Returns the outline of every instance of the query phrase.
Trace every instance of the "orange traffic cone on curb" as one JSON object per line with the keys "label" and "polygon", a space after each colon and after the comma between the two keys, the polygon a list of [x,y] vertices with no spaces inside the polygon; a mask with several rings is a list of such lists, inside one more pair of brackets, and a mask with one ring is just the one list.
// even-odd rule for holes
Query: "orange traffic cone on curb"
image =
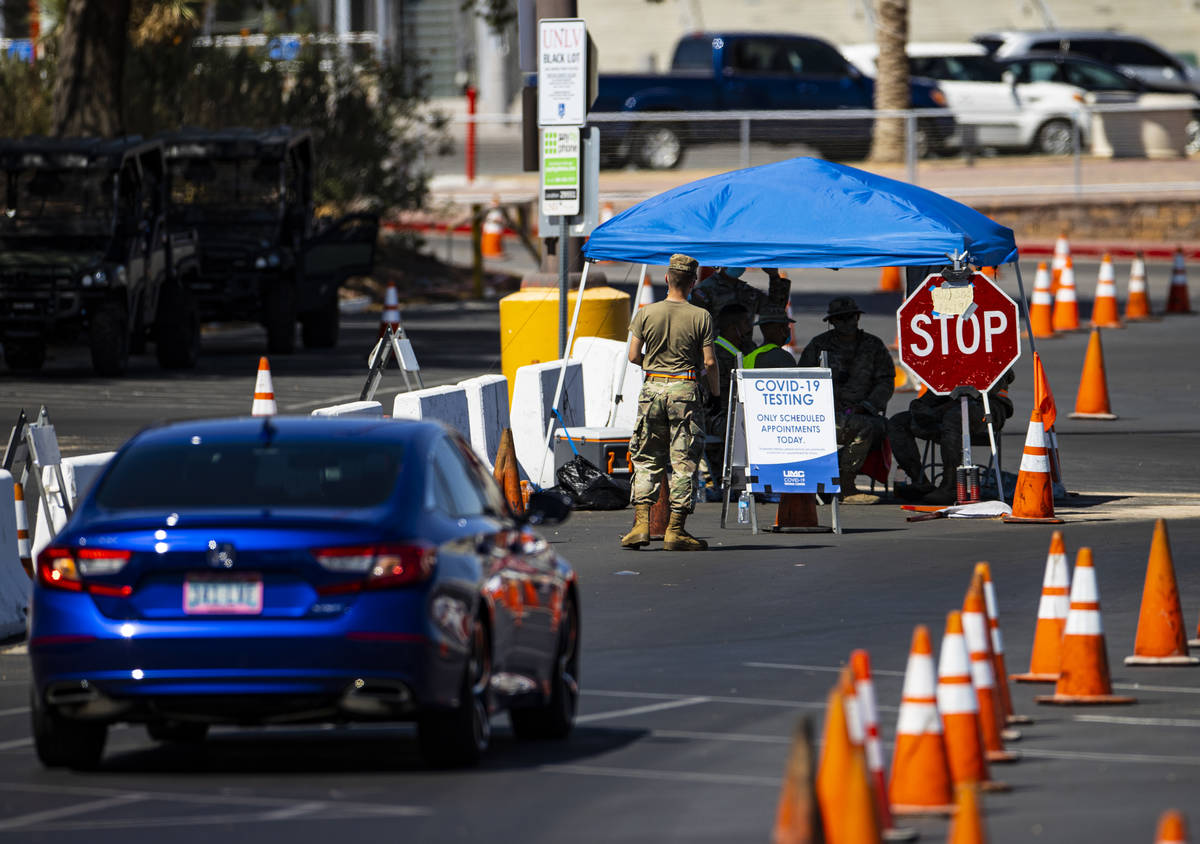
{"label": "orange traffic cone on curb", "polygon": [[511,428],[505,428],[502,433],[494,465],[494,476],[501,488],[510,509],[514,515],[520,516],[524,514],[525,510],[519,475],[520,469],[515,452],[515,441]]}
{"label": "orange traffic cone on curb", "polygon": [[1188,837],[1186,821],[1182,813],[1177,810],[1167,810],[1161,817],[1157,829],[1155,844],[1187,844]]}
{"label": "orange traffic cone on curb", "polygon": [[808,717],[802,716],[797,721],[784,777],[771,844],[816,844],[825,840],[815,789],[816,772],[817,768],[812,736],[812,723]]}
{"label": "orange traffic cone on curb", "polygon": [[906,670],[898,719],[888,794],[892,812],[898,815],[947,815],[953,811],[952,781],[941,719],[936,703],[935,678],[931,641],[928,629],[919,624],[914,631]]}
{"label": "orange traffic cone on curb", "polygon": [[778,533],[797,533],[828,532],[832,529],[819,524],[816,507],[816,495],[811,493],[782,493],[777,508],[776,518],[772,531]]}
{"label": "orange traffic cone on curb", "polygon": [[1165,313],[1172,314],[1192,314],[1188,292],[1186,270],[1182,248],[1177,248],[1174,258],[1171,281]]}
{"label": "orange traffic cone on curb", "polygon": [[1055,293],[1055,303],[1052,318],[1052,326],[1055,331],[1075,331],[1080,330],[1080,325],[1075,284],[1075,277],[1072,260],[1068,257],[1060,275]]}
{"label": "orange traffic cone on curb", "polygon": [[956,610],[949,613],[941,646],[938,669],[937,708],[942,717],[950,771],[955,784],[968,783],[979,783],[988,790],[1009,790],[1006,784],[990,780],[987,757],[981,736],[980,714],[977,696],[973,685],[968,651],[964,635],[962,613]]}
{"label": "orange traffic cone on curb", "polygon": [[267,357],[260,357],[257,373],[251,412],[251,416],[268,416],[277,414],[277,407],[273,387],[272,378]]}
{"label": "orange traffic cone on curb", "polygon": [[653,286],[648,278],[641,285],[639,289],[637,306],[639,309],[655,302]]}
{"label": "orange traffic cone on curb", "polygon": [[1040,262],[1036,271],[1032,300],[1029,314],[1032,331],[1035,338],[1054,337],[1053,319],[1054,299],[1051,293],[1051,286],[1049,273],[1045,262]]}
{"label": "orange traffic cone on curb", "polygon": [[1054,250],[1051,267],[1052,271],[1052,282],[1051,293],[1056,294],[1059,288],[1062,271],[1068,264],[1070,257],[1070,248],[1066,233],[1062,231],[1056,240]]}
{"label": "orange traffic cone on curb", "polygon": [[1151,315],[1147,291],[1145,262],[1143,255],[1139,250],[1131,265],[1124,318],[1128,321],[1137,321],[1149,319]]}
{"label": "orange traffic cone on curb", "polygon": [[23,485],[19,482],[14,482],[14,498],[18,554],[21,565],[31,579],[34,575],[34,570],[31,553],[31,546],[28,525],[28,514],[26,508],[23,490]]}
{"label": "orange traffic cone on curb", "polygon": [[1118,418],[1110,409],[1100,332],[1094,327],[1090,336],[1074,412],[1070,413],[1071,418],[1106,420],[1114,420]]}
{"label": "orange traffic cone on curb", "polygon": [[977,784],[966,783],[956,786],[956,808],[951,822],[947,840],[948,844],[987,844],[987,837],[980,808],[979,790]]}
{"label": "orange traffic cone on curb", "polygon": [[[985,598],[980,574],[977,569],[973,574],[964,602],[961,616],[965,643],[967,647],[970,662],[971,678],[975,691],[978,705],[980,728],[988,762],[1016,762],[1019,758],[1019,754],[1005,750],[1002,732],[1004,725],[1003,706],[997,693],[993,659],[990,645]],[[1021,737],[1018,731],[1014,736]]]}
{"label": "orange traffic cone on curb", "polygon": [[1040,411],[1035,407],[1031,412],[1031,418],[1015,490],[1013,495],[1012,514],[1003,518],[1005,523],[1025,523],[1060,524],[1064,521],[1055,517],[1053,503],[1053,491],[1047,445]]}
{"label": "orange traffic cone on curb", "polygon": [[504,230],[504,216],[500,206],[498,197],[494,197],[490,208],[486,213],[482,222],[480,245],[481,253],[484,258],[504,258],[504,251],[502,238]]}
{"label": "orange traffic cone on curb", "polygon": [[397,287],[394,282],[389,282],[385,295],[384,305],[382,310],[378,336],[383,337],[389,328],[394,332],[398,332],[400,327],[400,317]]}
{"label": "orange traffic cone on curb", "polygon": [[882,267],[881,271],[879,287],[879,292],[903,292],[903,287],[901,276],[901,272],[899,267]]}
{"label": "orange traffic cone on curb", "polygon": [[852,652],[850,664],[855,686],[855,693],[862,722],[864,752],[879,820],[884,839],[890,841],[909,841],[917,838],[917,832],[912,829],[894,827],[884,775],[884,758],[879,732],[876,699],[868,651],[859,649]]}
{"label": "orange traffic cone on curb", "polygon": [[1057,683],[1061,664],[1061,642],[1070,605],[1070,573],[1061,531],[1055,531],[1052,536],[1043,579],[1043,586],[1038,608],[1038,613],[1029,671],[1024,674],[1012,675],[1011,679],[1020,682]]}
{"label": "orange traffic cone on curb", "polygon": [[1091,320],[1092,327],[1113,328],[1122,328],[1116,296],[1115,277],[1110,253],[1105,253],[1099,268],[1097,284],[1093,305]]}
{"label": "orange traffic cone on curb", "polygon": [[828,697],[820,763],[817,778],[817,794],[828,844],[863,844],[882,841],[862,747],[855,745],[851,739],[846,690],[854,688],[847,671],[843,671],[838,683],[831,691]]}
{"label": "orange traffic cone on curb", "polygon": [[1109,671],[1105,639],[1102,625],[1098,587],[1091,549],[1085,547],[1079,549],[1072,578],[1070,605],[1063,637],[1060,673],[1053,695],[1034,697],[1037,703],[1072,705],[1077,704],[1119,704],[1136,703],[1135,697],[1113,695]]}
{"label": "orange traffic cone on curb", "polygon": [[1005,724],[1032,723],[1032,717],[1015,714],[1008,682],[1003,641],[998,620],[998,606],[995,594],[995,589],[990,573],[990,565],[985,562],[978,562],[976,566],[976,572],[982,580],[988,625],[991,636],[992,657],[997,688],[1004,715]]}
{"label": "orange traffic cone on curb", "polygon": [[1200,665],[1200,658],[1188,656],[1188,646],[1165,520],[1156,520],[1148,563],[1133,655],[1125,658],[1125,665]]}

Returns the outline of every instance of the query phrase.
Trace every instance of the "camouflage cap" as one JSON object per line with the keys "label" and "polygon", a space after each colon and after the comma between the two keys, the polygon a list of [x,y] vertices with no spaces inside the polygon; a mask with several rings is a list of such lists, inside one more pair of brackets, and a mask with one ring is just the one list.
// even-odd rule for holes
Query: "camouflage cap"
{"label": "camouflage cap", "polygon": [[755,324],[761,326],[771,324],[792,324],[796,321],[791,318],[783,311],[770,311],[760,314]]}
{"label": "camouflage cap", "polygon": [[698,271],[699,265],[697,260],[684,254],[676,253],[671,256],[669,263],[669,269],[679,271],[685,272],[695,275]]}
{"label": "camouflage cap", "polygon": [[863,313],[852,297],[837,297],[830,301],[827,312],[823,319],[827,321],[838,316]]}

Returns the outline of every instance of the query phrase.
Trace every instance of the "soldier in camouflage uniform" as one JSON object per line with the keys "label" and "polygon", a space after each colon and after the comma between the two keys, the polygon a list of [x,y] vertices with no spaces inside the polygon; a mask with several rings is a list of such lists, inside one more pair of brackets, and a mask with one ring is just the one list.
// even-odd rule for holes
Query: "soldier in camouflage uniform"
{"label": "soldier in camouflage uniform", "polygon": [[774,268],[763,268],[769,279],[768,293],[764,293],[741,279],[746,267],[719,267],[715,273],[696,285],[690,296],[691,303],[708,311],[715,321],[722,310],[728,304],[740,304],[748,310],[752,317],[767,312],[784,312],[790,299],[790,280]]}
{"label": "soldier in camouflage uniform", "polygon": [[686,301],[697,278],[698,262],[689,256],[677,254],[671,258],[666,277],[668,292],[666,299],[639,309],[631,322],[630,362],[643,367],[646,377],[638,399],[638,416],[630,446],[634,474],[631,499],[635,507],[635,526],[620,540],[623,547],[637,549],[649,543],[649,511],[658,498],[665,471],[670,467],[670,520],[664,536],[664,549],[681,551],[704,550],[708,545],[685,532],[686,517],[693,509],[695,498],[695,475],[704,444],[704,403],[698,381],[703,371],[711,394],[719,398],[721,389],[714,349],[715,334],[711,315]]}
{"label": "soldier in camouflage uniform", "polygon": [[832,372],[842,500],[848,503],[875,503],[879,497],[856,490],[855,479],[869,453],[885,437],[887,426],[884,414],[894,390],[895,369],[890,353],[879,338],[858,328],[861,311],[851,297],[838,297],[831,301],[824,319],[832,324],[832,329],[813,338],[801,353],[798,365],[802,367],[820,367],[820,352],[828,352],[828,365]]}

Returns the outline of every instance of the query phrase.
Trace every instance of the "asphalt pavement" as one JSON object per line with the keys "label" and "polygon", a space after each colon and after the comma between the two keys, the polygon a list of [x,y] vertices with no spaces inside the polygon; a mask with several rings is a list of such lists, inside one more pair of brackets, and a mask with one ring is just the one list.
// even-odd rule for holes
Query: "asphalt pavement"
{"label": "asphalt pavement", "polygon": [[[769,838],[792,729],[800,714],[820,720],[836,671],[853,648],[868,648],[874,663],[884,745],[890,748],[910,636],[920,622],[939,640],[947,611],[960,606],[975,561],[992,563],[1010,671],[1027,667],[1051,527],[948,520],[910,523],[895,504],[842,508],[845,533],[782,536],[719,528],[719,505],[704,504],[688,525],[714,547],[700,554],[618,550],[631,513],[579,513],[546,534],[580,573],[583,619],[583,688],[578,729],[564,744],[518,744],[498,717],[494,748],[480,768],[463,773],[424,770],[409,727],[218,730],[200,747],[154,745],[140,728],[113,729],[103,766],[96,773],[47,772],[35,761],[28,723],[28,661],[20,644],[0,656],[0,835],[19,841],[236,841],[388,838],[426,842],[762,842]],[[1164,808],[1193,809],[1200,777],[1200,668],[1126,668],[1120,660],[1132,651],[1153,517],[1167,517],[1188,633],[1200,613],[1200,502],[1196,317],[1180,316],[1103,333],[1105,360],[1115,422],[1069,420],[1087,341],[1086,332],[1038,342],[1062,414],[1058,425],[1070,498],[1058,504],[1070,555],[1084,544],[1094,548],[1113,681],[1139,703],[1125,707],[1046,708],[1031,701],[1049,687],[1013,685],[1016,710],[1036,719],[1011,746],[1023,758],[993,771],[1014,790],[984,797],[990,841],[1117,842],[1149,840]],[[0,374],[0,420],[45,403],[68,453],[107,450],[152,420],[248,413],[263,332],[243,325],[206,333],[200,367],[193,373],[165,374],[141,357],[125,379],[94,379],[84,349],[57,350],[37,379]],[[405,308],[403,317],[431,385],[499,369],[496,304]],[[358,396],[378,316],[346,315],[338,349],[271,358],[280,411],[299,412]],[[800,338],[816,332],[828,298],[849,291],[868,310],[863,326],[891,341],[898,294],[878,294],[875,271],[795,272],[793,303]],[[1013,389],[1017,408],[1002,437],[1005,468],[1015,473],[1033,396],[1027,344]],[[1150,269],[1151,300],[1161,308],[1168,276],[1160,263]],[[1096,264],[1077,266],[1086,319]],[[945,821],[910,821],[926,841],[945,838]],[[404,385],[398,372],[389,371],[380,394],[385,399]],[[889,410],[900,411],[912,394],[895,396]],[[1119,290],[1129,268],[1118,265]]]}

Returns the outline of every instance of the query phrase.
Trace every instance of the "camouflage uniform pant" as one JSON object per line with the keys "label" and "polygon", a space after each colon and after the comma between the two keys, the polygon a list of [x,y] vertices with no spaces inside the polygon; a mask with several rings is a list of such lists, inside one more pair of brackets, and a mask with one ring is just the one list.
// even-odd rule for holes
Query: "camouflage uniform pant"
{"label": "camouflage uniform pant", "polygon": [[839,447],[839,470],[842,475],[857,475],[870,452],[885,436],[887,428],[886,420],[882,417],[863,414],[838,414],[836,422],[836,436]]}
{"label": "camouflage uniform pant", "polygon": [[631,500],[636,505],[653,505],[657,500],[664,473],[669,467],[671,472],[669,493],[671,510],[689,513],[693,510],[695,491],[694,477],[704,446],[703,408],[698,384],[694,381],[647,377],[639,395],[637,420],[630,446],[634,474]]}

